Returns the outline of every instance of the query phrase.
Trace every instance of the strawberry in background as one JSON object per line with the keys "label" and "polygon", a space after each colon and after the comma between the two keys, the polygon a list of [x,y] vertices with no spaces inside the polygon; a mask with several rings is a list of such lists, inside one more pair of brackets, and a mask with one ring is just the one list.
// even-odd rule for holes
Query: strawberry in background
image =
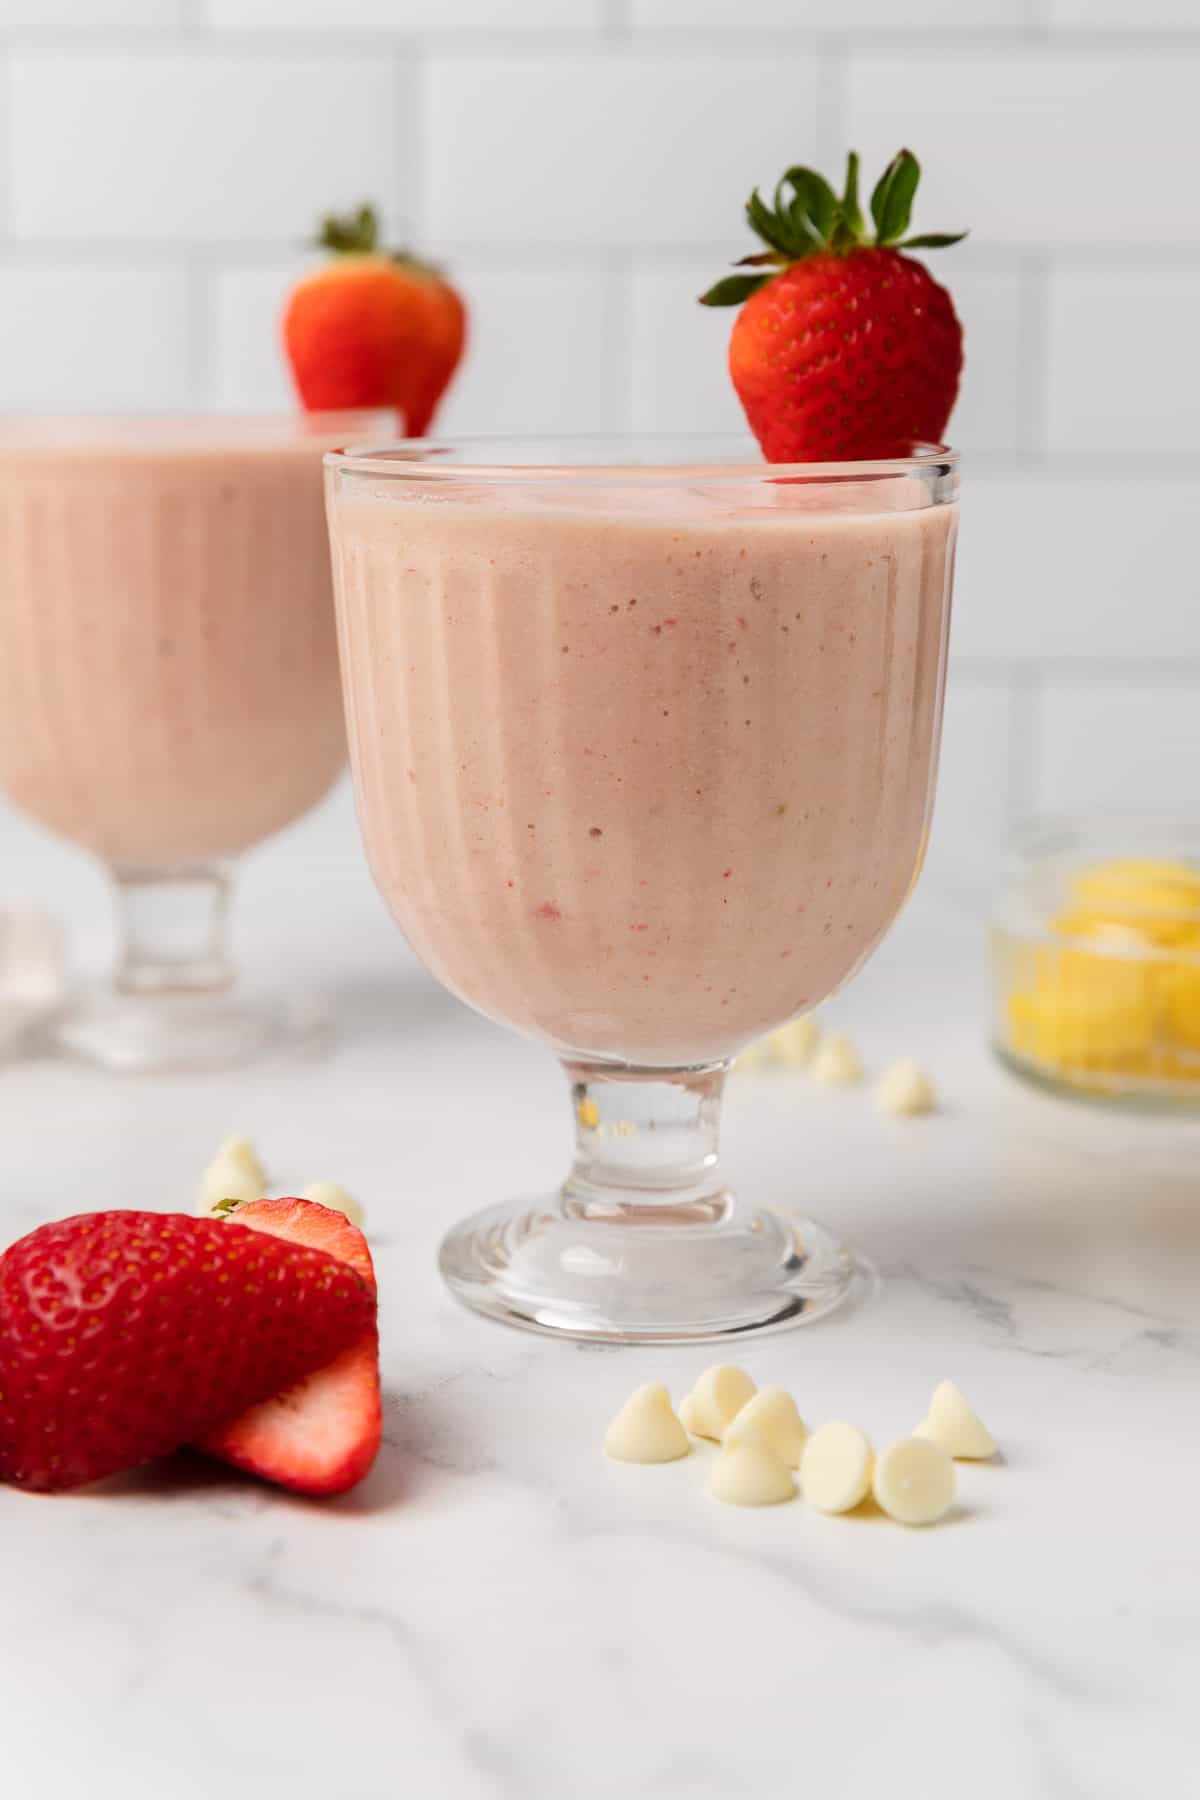
{"label": "strawberry in background", "polygon": [[956,399],[963,360],[962,331],[949,294],[907,250],[943,248],[960,241],[966,233],[907,236],[920,170],[916,157],[902,149],[886,169],[870,196],[871,231],[858,199],[858,156],[851,152],[842,196],[810,168],[790,167],[779,181],[770,207],[755,190],[746,206],[747,221],[766,247],[739,260],[745,272],[725,277],[700,298],[708,306],[741,305],[729,344],[729,371],[750,425],[767,459],[773,462],[873,459],[907,455],[913,443],[941,441]]}
{"label": "strawberry in background", "polygon": [[322,222],[318,244],[333,253],[329,262],[299,282],[289,297],[283,319],[284,343],[300,401],[308,411],[393,407],[401,413],[408,436],[425,436],[461,357],[466,337],[466,313],[462,300],[438,268],[406,253],[380,249],[377,213],[366,204],[349,216],[328,215]]}

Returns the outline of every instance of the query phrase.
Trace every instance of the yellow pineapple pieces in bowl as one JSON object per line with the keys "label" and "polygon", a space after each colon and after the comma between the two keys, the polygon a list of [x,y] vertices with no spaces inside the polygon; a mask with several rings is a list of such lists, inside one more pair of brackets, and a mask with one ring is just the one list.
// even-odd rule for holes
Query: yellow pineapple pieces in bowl
{"label": "yellow pineapple pieces in bowl", "polygon": [[1076,846],[1066,867],[1054,867],[1052,854],[1040,867],[1035,854],[1026,871],[1027,886],[993,934],[995,1037],[1000,1054],[1018,1069],[1074,1091],[1135,1102],[1200,1101],[1200,859],[1132,858],[1087,859]]}

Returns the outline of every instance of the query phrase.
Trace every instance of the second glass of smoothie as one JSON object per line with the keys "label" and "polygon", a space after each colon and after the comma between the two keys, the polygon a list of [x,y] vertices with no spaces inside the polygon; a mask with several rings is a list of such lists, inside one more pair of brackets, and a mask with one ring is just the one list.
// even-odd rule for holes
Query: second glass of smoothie
{"label": "second glass of smoothie", "polygon": [[765,465],[736,450],[635,443],[610,445],[407,447],[330,456],[327,480],[342,663],[359,818],[376,883],[415,949],[448,987],[481,1011],[549,1044],[563,1059],[574,1113],[577,1159],[561,1190],[548,1201],[494,1204],[451,1231],[440,1256],[447,1282],[472,1307],[510,1321],[583,1338],[634,1341],[707,1339],[819,1316],[850,1290],[855,1257],[824,1225],[764,1209],[731,1188],[718,1158],[719,1099],[730,1059],[748,1042],[826,999],[874,950],[912,888],[926,843],[939,740],[957,508],[956,456],[937,447],[879,464]]}
{"label": "second glass of smoothie", "polygon": [[248,994],[235,982],[224,935],[231,859],[312,808],[338,777],[345,755],[321,470],[322,455],[387,415],[353,414],[287,418],[13,418],[0,425],[0,790],[32,817],[100,857],[116,875],[124,947],[113,987],[77,1003],[56,1027],[61,1043],[96,1062],[119,1069],[195,1068],[236,1062],[308,1022],[293,1006]]}

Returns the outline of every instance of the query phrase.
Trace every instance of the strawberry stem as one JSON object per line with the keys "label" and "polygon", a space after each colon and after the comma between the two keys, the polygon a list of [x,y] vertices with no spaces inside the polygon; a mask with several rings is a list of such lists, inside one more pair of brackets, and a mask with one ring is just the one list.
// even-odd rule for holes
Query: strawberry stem
{"label": "strawberry stem", "polygon": [[344,214],[330,213],[322,218],[316,240],[317,247],[332,251],[338,255],[382,255],[395,265],[415,275],[435,279],[443,279],[443,270],[437,265],[419,258],[406,248],[387,252],[380,248],[379,212],[369,203],[363,203],[355,212]]}
{"label": "strawberry stem", "polygon": [[854,239],[861,239],[865,231],[865,225],[859,201],[858,190],[859,158],[857,152],[852,151],[848,153],[846,181],[842,205],[842,222]]}
{"label": "strawberry stem", "polygon": [[902,149],[888,166],[876,186],[871,198],[871,214],[876,227],[875,243],[880,246],[897,244],[903,238],[910,221],[913,201],[920,176],[920,165],[910,151]]}
{"label": "strawberry stem", "polygon": [[317,239],[317,245],[340,254],[372,254],[378,247],[379,224],[377,212],[369,203],[364,203],[354,213],[344,214],[330,213],[322,218]]}
{"label": "strawberry stem", "polygon": [[863,248],[943,248],[959,242],[967,233],[906,236],[921,172],[916,156],[902,148],[888,165],[871,194],[870,211],[874,233],[869,233],[859,199],[859,158],[855,151],[848,154],[844,192],[839,198],[821,175],[801,165],[787,169],[775,187],[772,206],[767,204],[755,188],[746,204],[746,218],[752,230],[769,248],[741,258],[734,267],[754,267],[767,272],[725,277],[700,296],[702,305],[739,305],[783,268],[818,252],[842,255]]}

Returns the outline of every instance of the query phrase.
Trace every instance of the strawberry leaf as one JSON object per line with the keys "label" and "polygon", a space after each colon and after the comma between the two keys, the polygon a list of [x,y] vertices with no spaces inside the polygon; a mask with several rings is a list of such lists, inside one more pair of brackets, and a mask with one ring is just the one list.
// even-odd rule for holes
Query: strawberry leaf
{"label": "strawberry leaf", "polygon": [[904,239],[898,247],[903,248],[939,248],[948,247],[962,241],[970,234],[964,232],[949,234],[922,234]]}
{"label": "strawberry leaf", "polygon": [[870,210],[877,234],[881,231],[888,195],[894,176],[899,157],[897,156],[885,169],[873,189],[870,202]]}
{"label": "strawberry leaf", "polygon": [[839,203],[828,183],[817,172],[801,167],[793,167],[786,172],[777,189],[777,210],[781,210],[779,194],[785,182],[791,185],[794,197],[787,209],[788,221],[821,244],[828,243],[839,212]]}
{"label": "strawberry leaf", "polygon": [[340,253],[371,254],[378,246],[378,216],[372,205],[364,204],[355,213],[346,215],[330,214],[322,218],[317,242],[319,246]]}
{"label": "strawberry leaf", "polygon": [[845,189],[841,205],[843,223],[853,241],[861,241],[865,235],[865,224],[858,193],[859,158],[855,151],[848,153]]}
{"label": "strawberry leaf", "polygon": [[906,149],[901,149],[885,171],[872,195],[871,210],[876,229],[876,243],[881,246],[894,244],[902,238],[910,222],[913,201],[920,177],[920,166],[915,156]]}
{"label": "strawberry leaf", "polygon": [[699,297],[700,303],[709,306],[727,306],[741,304],[766,283],[771,277],[764,275],[732,275],[721,279]]}
{"label": "strawberry leaf", "polygon": [[754,189],[745,206],[746,221],[767,248],[743,256],[732,266],[760,273],[727,275],[700,297],[703,304],[714,306],[738,305],[749,297],[778,271],[818,252],[842,256],[858,250],[886,247],[933,249],[956,245],[967,233],[906,236],[921,172],[917,157],[903,147],[887,166],[871,194],[870,211],[875,236],[869,235],[859,195],[860,160],[856,152],[848,153],[844,189],[839,197],[820,173],[799,164],[787,168],[775,187],[772,206]]}
{"label": "strawberry leaf", "polygon": [[408,249],[400,249],[388,253],[388,260],[394,265],[416,275],[443,281],[446,272],[443,265],[432,262],[416,255]]}
{"label": "strawberry leaf", "polygon": [[789,258],[797,253],[786,223],[764,203],[756,189],[751,195],[746,206],[746,215],[751,228],[770,246]]}

